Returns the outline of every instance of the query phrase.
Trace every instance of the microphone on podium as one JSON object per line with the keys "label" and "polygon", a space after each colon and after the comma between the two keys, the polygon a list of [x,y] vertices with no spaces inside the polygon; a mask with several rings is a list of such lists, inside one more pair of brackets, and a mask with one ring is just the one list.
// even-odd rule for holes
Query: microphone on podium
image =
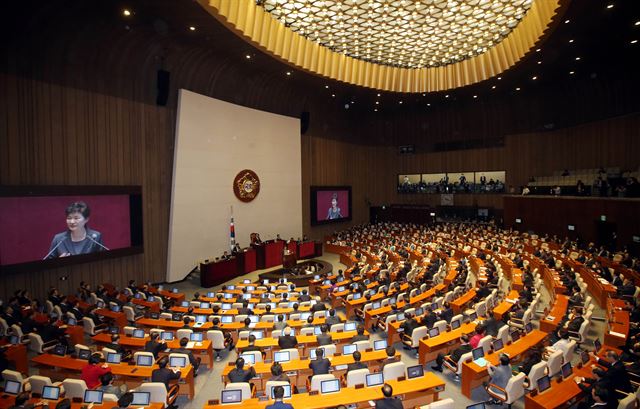
{"label": "microphone on podium", "polygon": [[95,239],[97,238],[97,234],[95,233],[94,233],[90,235],[87,235],[87,239],[88,238],[93,242],[97,244],[104,249],[108,251],[111,250],[96,240]]}
{"label": "microphone on podium", "polygon": [[58,242],[54,248],[53,247],[42,260],[44,260],[48,258],[63,242],[63,240],[62,240]]}

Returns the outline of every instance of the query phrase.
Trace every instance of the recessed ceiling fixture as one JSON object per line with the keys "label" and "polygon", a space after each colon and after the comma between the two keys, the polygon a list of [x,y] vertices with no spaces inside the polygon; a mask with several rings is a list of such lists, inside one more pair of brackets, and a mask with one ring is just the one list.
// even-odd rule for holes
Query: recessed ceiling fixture
{"label": "recessed ceiling fixture", "polygon": [[537,80],[537,76],[533,76],[532,79],[533,80]]}
{"label": "recessed ceiling fixture", "polygon": [[539,47],[537,50],[536,48],[536,52],[541,52],[541,50]]}
{"label": "recessed ceiling fixture", "polygon": [[379,101],[375,101],[375,104],[378,105],[379,105]]}
{"label": "recessed ceiling fixture", "polygon": [[247,59],[251,59],[251,55],[250,54],[246,54],[248,55],[245,55],[246,60]]}
{"label": "recessed ceiling fixture", "polygon": [[570,19],[567,19],[567,21],[566,19],[564,23],[567,24],[570,22]]}
{"label": "recessed ceiling fixture", "polygon": [[538,65],[542,64],[542,61],[538,61],[537,63]]}
{"label": "recessed ceiling fixture", "polygon": [[503,79],[501,77],[497,77],[498,81],[499,80]]}
{"label": "recessed ceiling fixture", "polygon": [[449,98],[449,94],[447,94],[446,93],[445,98]]}
{"label": "recessed ceiling fixture", "polygon": [[492,89],[496,89],[496,86],[494,85],[493,84]]}
{"label": "recessed ceiling fixture", "polygon": [[334,98],[335,98],[335,94],[330,95]]}
{"label": "recessed ceiling fixture", "polygon": [[575,73],[575,71],[570,71],[569,73],[570,75],[574,75]]}
{"label": "recessed ceiling fixture", "polygon": [[328,89],[330,87],[327,85],[325,85],[325,89]]}
{"label": "recessed ceiling fixture", "polygon": [[191,31],[195,31],[196,29],[196,27],[194,26],[190,26],[189,29]]}
{"label": "recessed ceiling fixture", "polygon": [[636,21],[634,25],[636,26],[640,26],[640,21]]}
{"label": "recessed ceiling fixture", "polygon": [[608,9],[612,9],[614,6],[614,4],[609,4],[605,7]]}
{"label": "recessed ceiling fixture", "polygon": [[473,97],[475,100],[478,96],[477,95],[473,95]]}
{"label": "recessed ceiling fixture", "polygon": [[400,99],[399,104],[403,104],[403,101],[401,100]]}
{"label": "recessed ceiling fixture", "polygon": [[287,76],[290,76],[291,74],[290,70],[289,72],[288,70],[286,73]]}
{"label": "recessed ceiling fixture", "polygon": [[575,40],[571,39],[570,38],[569,43],[573,43],[574,41]]}
{"label": "recessed ceiling fixture", "polygon": [[507,37],[520,23],[532,6],[533,0],[502,0],[498,1],[458,0],[414,1],[400,0],[262,0],[258,4],[275,19],[291,30],[310,40],[335,52],[354,58],[383,65],[406,68],[420,68],[441,66],[462,61],[484,53]]}
{"label": "recessed ceiling fixture", "polygon": [[581,57],[576,57],[575,59],[576,61],[580,61],[581,59]]}
{"label": "recessed ceiling fixture", "polygon": [[632,44],[636,44],[638,41],[639,40],[635,40],[635,39],[630,42]]}
{"label": "recessed ceiling fixture", "polygon": [[515,89],[516,91],[520,91],[522,89],[520,87],[516,87]]}
{"label": "recessed ceiling fixture", "polygon": [[130,10],[126,9],[123,10],[123,15],[127,17],[130,16],[132,15],[130,14],[132,14]]}

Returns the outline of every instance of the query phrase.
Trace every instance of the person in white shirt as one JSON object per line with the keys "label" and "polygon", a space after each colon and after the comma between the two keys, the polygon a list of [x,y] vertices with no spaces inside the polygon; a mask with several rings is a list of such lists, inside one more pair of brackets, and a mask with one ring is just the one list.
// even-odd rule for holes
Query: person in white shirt
{"label": "person in white shirt", "polygon": [[569,337],[569,332],[565,329],[559,330],[560,339],[552,345],[546,349],[545,359],[552,353],[560,349],[565,357],[569,349],[570,340]]}

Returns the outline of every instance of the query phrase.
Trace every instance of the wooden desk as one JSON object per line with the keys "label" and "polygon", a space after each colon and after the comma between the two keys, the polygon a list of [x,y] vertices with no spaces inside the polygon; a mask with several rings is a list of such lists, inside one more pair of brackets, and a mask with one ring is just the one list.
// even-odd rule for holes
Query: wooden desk
{"label": "wooden desk", "polygon": [[134,298],[130,301],[134,304],[142,306],[147,308],[152,312],[159,312],[160,310],[160,305],[158,301],[149,301],[142,299],[138,299]]}
{"label": "wooden desk", "polygon": [[519,299],[519,292],[515,290],[512,290],[503,301],[499,304],[493,309],[496,320],[502,320],[505,315],[509,312],[513,305],[514,304],[506,300],[508,299],[515,301]]}
{"label": "wooden desk", "polygon": [[[287,399],[285,403],[289,403],[296,408],[313,409],[332,408],[341,405],[365,403],[371,400],[377,400],[383,397],[381,387],[368,387],[358,389],[354,387],[342,388],[339,393],[310,395],[308,393],[294,394],[291,399]],[[390,380],[385,382],[392,386],[394,396],[400,396],[404,408],[412,408],[438,400],[438,393],[443,391],[446,384],[433,373],[427,372],[424,377],[400,381]],[[263,401],[256,398],[241,402],[243,409],[263,409],[274,401]],[[227,409],[231,405],[222,405],[205,405],[203,409]]]}
{"label": "wooden desk", "polygon": [[[488,354],[484,357],[488,362],[495,366],[499,363],[499,353],[507,353],[513,359],[527,351],[545,339],[548,334],[538,330],[533,331],[512,344],[505,346],[502,350]],[[463,363],[462,369],[461,390],[464,396],[471,398],[471,393],[474,388],[481,385],[484,380],[488,377],[488,373],[487,366],[481,367],[472,361]]]}
{"label": "wooden desk", "polygon": [[65,334],[69,336],[69,340],[71,341],[73,345],[78,344],[84,344],[84,331],[83,326],[77,325],[75,326],[66,326],[65,330]]}
{"label": "wooden desk", "polygon": [[25,344],[12,345],[8,344],[4,344],[3,347],[6,347],[5,354],[8,361],[13,363],[17,371],[24,375],[28,375],[28,367],[27,348]]}
{"label": "wooden desk", "polygon": [[621,310],[625,305],[624,301],[617,299],[610,298],[607,302],[607,316],[608,314],[607,327],[604,336],[604,344],[614,347],[619,347],[625,344],[629,335],[630,321],[629,312]]}
{"label": "wooden desk", "polygon": [[[141,318],[135,322],[138,327],[142,326],[146,327],[157,328],[165,328],[171,330],[176,330],[180,329],[184,327],[184,323],[181,321],[176,321],[161,319]],[[189,326],[191,330],[198,331],[206,331],[212,328],[213,324],[207,320],[203,325],[198,327],[194,327],[195,322],[190,322]]]}
{"label": "wooden desk", "polygon": [[128,325],[128,321],[124,312],[114,312],[105,308],[95,309],[95,313],[113,321],[118,327],[122,328]]}
{"label": "wooden desk", "polygon": [[424,365],[428,362],[435,360],[439,353],[447,354],[460,346],[460,337],[464,334],[470,334],[474,332],[477,324],[473,322],[463,324],[461,327],[454,330],[446,332],[432,338],[420,339],[418,351],[420,364]]}
{"label": "wooden desk", "polygon": [[[15,402],[15,396],[11,395],[5,395],[3,393],[0,399],[0,409],[7,409],[13,406]],[[49,406],[49,408],[55,408],[58,402],[62,401],[65,398],[58,399],[57,401],[38,399],[40,398],[32,398],[27,402],[34,404],[42,401],[46,402]],[[97,405],[93,404],[93,409],[109,409],[118,408],[117,402],[104,401],[103,404]],[[165,404],[159,403],[151,403],[143,408],[150,409],[163,409]],[[71,409],[81,409],[87,405],[83,403],[79,403],[71,402]]]}
{"label": "wooden desk", "polygon": [[[193,347],[187,349],[193,351],[195,356],[201,357],[202,363],[211,369],[213,366],[214,359],[212,345],[212,341],[205,339],[199,343],[195,343]],[[145,344],[151,339],[148,336],[144,338],[135,338],[121,334],[120,335],[119,344],[126,349],[144,349]],[[111,334],[101,333],[91,337],[96,343],[107,344],[111,343]],[[169,349],[180,349],[180,341],[175,339],[166,343]]]}
{"label": "wooden desk", "polygon": [[563,380],[559,383],[554,378],[551,382],[551,387],[545,391],[538,394],[533,398],[529,392],[525,396],[525,409],[552,409],[568,407],[584,394],[573,379],[577,376],[588,378],[593,376],[590,367],[596,362],[592,358],[587,364],[581,368],[573,367],[572,375],[568,378]]}
{"label": "wooden desk", "polygon": [[[569,297],[562,294],[558,294],[553,305],[551,309],[545,318],[540,320],[540,330],[549,333],[554,332],[560,323],[566,312],[568,308],[568,303]],[[546,319],[549,317],[553,317],[553,320]]]}
{"label": "wooden desk", "polygon": [[450,304],[455,314],[459,314],[463,311],[466,304],[470,302],[475,298],[476,294],[475,289],[471,289],[461,296],[451,302]]}
{"label": "wooden desk", "polygon": [[523,290],[524,287],[522,279],[522,275],[523,275],[522,271],[518,268],[513,267],[511,270],[512,274],[511,280],[512,288],[515,290],[519,291]]}
{"label": "wooden desk", "polygon": [[174,293],[171,291],[163,290],[159,290],[156,288],[151,287],[149,290],[152,293],[160,295],[164,297],[172,300],[175,302],[179,303],[185,300],[185,294],[183,293]]}
{"label": "wooden desk", "polygon": [[[33,358],[32,362],[38,366],[40,375],[47,376],[54,380],[63,380],[69,377],[77,378],[83,367],[87,365],[87,361],[72,358],[68,356],[63,357],[51,354],[42,354]],[[153,370],[159,367],[156,365],[146,367],[124,364],[108,364],[112,371],[113,375],[124,381],[130,389],[137,386],[150,378]],[[181,379],[185,383],[179,382],[179,394],[188,396],[189,399],[193,399],[195,393],[194,374],[193,367],[187,364],[187,367],[182,369],[182,375]]]}

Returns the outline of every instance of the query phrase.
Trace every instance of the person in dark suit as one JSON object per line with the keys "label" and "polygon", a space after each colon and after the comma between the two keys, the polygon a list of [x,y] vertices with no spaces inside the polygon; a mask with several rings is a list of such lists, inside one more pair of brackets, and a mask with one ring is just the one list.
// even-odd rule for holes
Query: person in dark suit
{"label": "person in dark suit", "polygon": [[270,370],[272,375],[269,379],[269,381],[277,381],[290,382],[290,378],[285,374],[281,365],[279,362],[274,362],[271,367]]}
{"label": "person in dark suit", "polygon": [[248,308],[248,302],[247,300],[243,300],[242,302],[243,306],[242,307],[238,309],[238,315],[253,315],[253,311],[252,310]]}
{"label": "person in dark suit", "polygon": [[590,355],[595,358],[597,363],[607,369],[602,379],[607,382],[610,388],[610,392],[615,393],[615,389],[621,390],[625,392],[632,392],[633,390],[628,373],[623,362],[620,359],[619,355],[615,351],[609,350],[605,354],[605,359],[598,357],[591,351]]}
{"label": "person in dark suit", "polygon": [[256,351],[261,353],[264,360],[265,354],[261,347],[255,345],[256,338],[254,334],[250,334],[248,338],[248,346],[243,348],[242,350],[243,354],[245,352],[249,352]]}
{"label": "person in dark suit", "polygon": [[427,307],[423,316],[420,322],[422,326],[426,326],[429,329],[433,328],[433,326],[438,319],[438,318],[433,312],[430,307]]}
{"label": "person in dark suit", "polygon": [[[460,338],[461,345],[453,351],[451,353],[448,357],[448,359],[456,363],[458,363],[462,355],[472,351],[472,347],[469,343],[469,338],[467,334],[463,334]],[[443,371],[442,365],[445,358],[445,354],[439,353],[436,359],[436,365],[432,366],[431,368],[439,372]],[[456,379],[459,377],[456,373]]]}
{"label": "person in dark suit", "polygon": [[356,329],[357,333],[358,334],[351,338],[351,343],[354,343],[360,341],[368,341],[369,337],[368,336],[364,334],[365,330],[363,325],[359,324]]}
{"label": "person in dark suit", "polygon": [[482,322],[484,323],[482,323],[485,328],[486,335],[490,335],[496,338],[500,325],[502,323],[495,319],[494,315],[493,310],[489,310],[487,315],[487,319]]}
{"label": "person in dark suit", "polygon": [[283,402],[284,392],[284,388],[279,385],[273,388],[273,393],[275,401],[273,404],[266,406],[266,409],[293,409],[293,405]]}
{"label": "person in dark suit", "polygon": [[65,336],[65,329],[61,328],[57,325],[57,318],[50,318],[49,322],[41,326],[38,332],[42,339],[46,343],[55,340],[57,340],[62,343],[66,343]]}
{"label": "person in dark suit", "polygon": [[255,370],[251,365],[248,370],[244,369],[245,362],[243,358],[237,358],[235,362],[235,368],[229,372],[227,376],[230,382],[249,382],[252,378],[256,376]]}
{"label": "person in dark suit", "polygon": [[165,356],[157,361],[159,368],[152,371],[151,382],[160,382],[164,383],[168,391],[169,388],[169,384],[171,380],[176,380],[180,379],[181,375],[181,370],[166,368],[169,361],[168,357]]}
{"label": "person in dark suit", "polygon": [[327,309],[324,303],[322,302],[318,302],[312,306],[310,310],[311,312],[324,311]]}
{"label": "person in dark suit", "polygon": [[364,369],[368,368],[367,364],[360,362],[361,360],[361,354],[359,351],[355,351],[352,356],[354,360],[354,362],[350,364],[348,364],[347,373],[350,371],[360,369]]}
{"label": "person in dark suit", "polygon": [[623,283],[618,289],[618,293],[622,296],[627,296],[631,297],[635,294],[636,288],[634,284],[633,284],[631,280],[625,278]]}
{"label": "person in dark suit", "polygon": [[318,345],[322,346],[332,344],[332,339],[330,334],[328,334],[328,329],[329,329],[327,324],[322,324],[321,327],[321,334],[316,336]]}
{"label": "person in dark suit", "polygon": [[153,353],[155,359],[157,359],[159,352],[165,351],[168,347],[164,341],[158,341],[159,335],[156,331],[150,334],[150,340],[145,343],[144,351]]}
{"label": "person in dark suit", "polygon": [[324,357],[324,350],[321,348],[316,348],[316,360],[311,360],[309,364],[309,368],[313,370],[313,375],[328,374],[331,366],[330,360]]}
{"label": "person in dark suit", "polygon": [[375,402],[375,409],[402,409],[403,407],[402,402],[398,399],[393,396],[393,390],[390,385],[385,383],[381,389],[383,394],[384,398]]}
{"label": "person in dark suit", "polygon": [[419,323],[416,321],[411,313],[407,313],[406,315],[406,319],[400,326],[403,330],[402,337],[405,338],[405,337],[410,338],[414,330],[415,329],[419,327]]}
{"label": "person in dark suit", "polygon": [[172,351],[172,352],[184,354],[188,356],[190,364],[194,367],[194,377],[197,376],[197,372],[201,362],[201,358],[199,357],[196,358],[191,350],[186,348],[189,341],[187,337],[180,339],[179,343],[181,347]]}
{"label": "person in dark suit", "polygon": [[108,250],[102,242],[101,233],[86,226],[89,220],[90,212],[89,206],[83,202],[73,202],[65,209],[67,230],[55,235],[52,240],[49,251],[44,258],[51,259],[82,254],[86,254]]}
{"label": "person in dark suit", "polygon": [[111,337],[111,341],[110,343],[105,345],[105,347],[113,350],[117,352],[117,353],[124,354],[125,352],[124,348],[119,343],[120,336],[117,334],[112,334]]}
{"label": "person in dark suit", "polygon": [[302,290],[302,294],[298,297],[298,301],[303,302],[310,301],[311,299],[311,298],[308,294],[307,290]]}
{"label": "person in dark suit", "polygon": [[14,405],[9,407],[9,409],[32,409],[38,406],[44,406],[45,404],[44,402],[32,403],[28,403],[31,395],[27,392],[22,392],[16,396],[15,400]]}
{"label": "person in dark suit", "polygon": [[329,317],[326,318],[325,323],[329,326],[336,324],[341,323],[341,319],[336,315],[336,313],[335,309],[331,309],[330,311],[329,309]]}
{"label": "person in dark suit", "polygon": [[443,320],[447,321],[449,324],[454,315],[454,312],[449,302],[445,302],[443,306],[443,310],[440,314],[440,319]]}
{"label": "person in dark suit", "polygon": [[296,337],[291,335],[291,329],[290,327],[286,327],[283,331],[283,335],[281,335],[278,339],[278,345],[281,349],[296,348],[298,344],[297,338]]}
{"label": "person in dark suit", "polygon": [[388,364],[394,363],[399,361],[399,359],[395,356],[396,352],[396,350],[393,346],[389,345],[385,350],[386,354],[386,359],[382,360],[381,365],[382,369]]}

